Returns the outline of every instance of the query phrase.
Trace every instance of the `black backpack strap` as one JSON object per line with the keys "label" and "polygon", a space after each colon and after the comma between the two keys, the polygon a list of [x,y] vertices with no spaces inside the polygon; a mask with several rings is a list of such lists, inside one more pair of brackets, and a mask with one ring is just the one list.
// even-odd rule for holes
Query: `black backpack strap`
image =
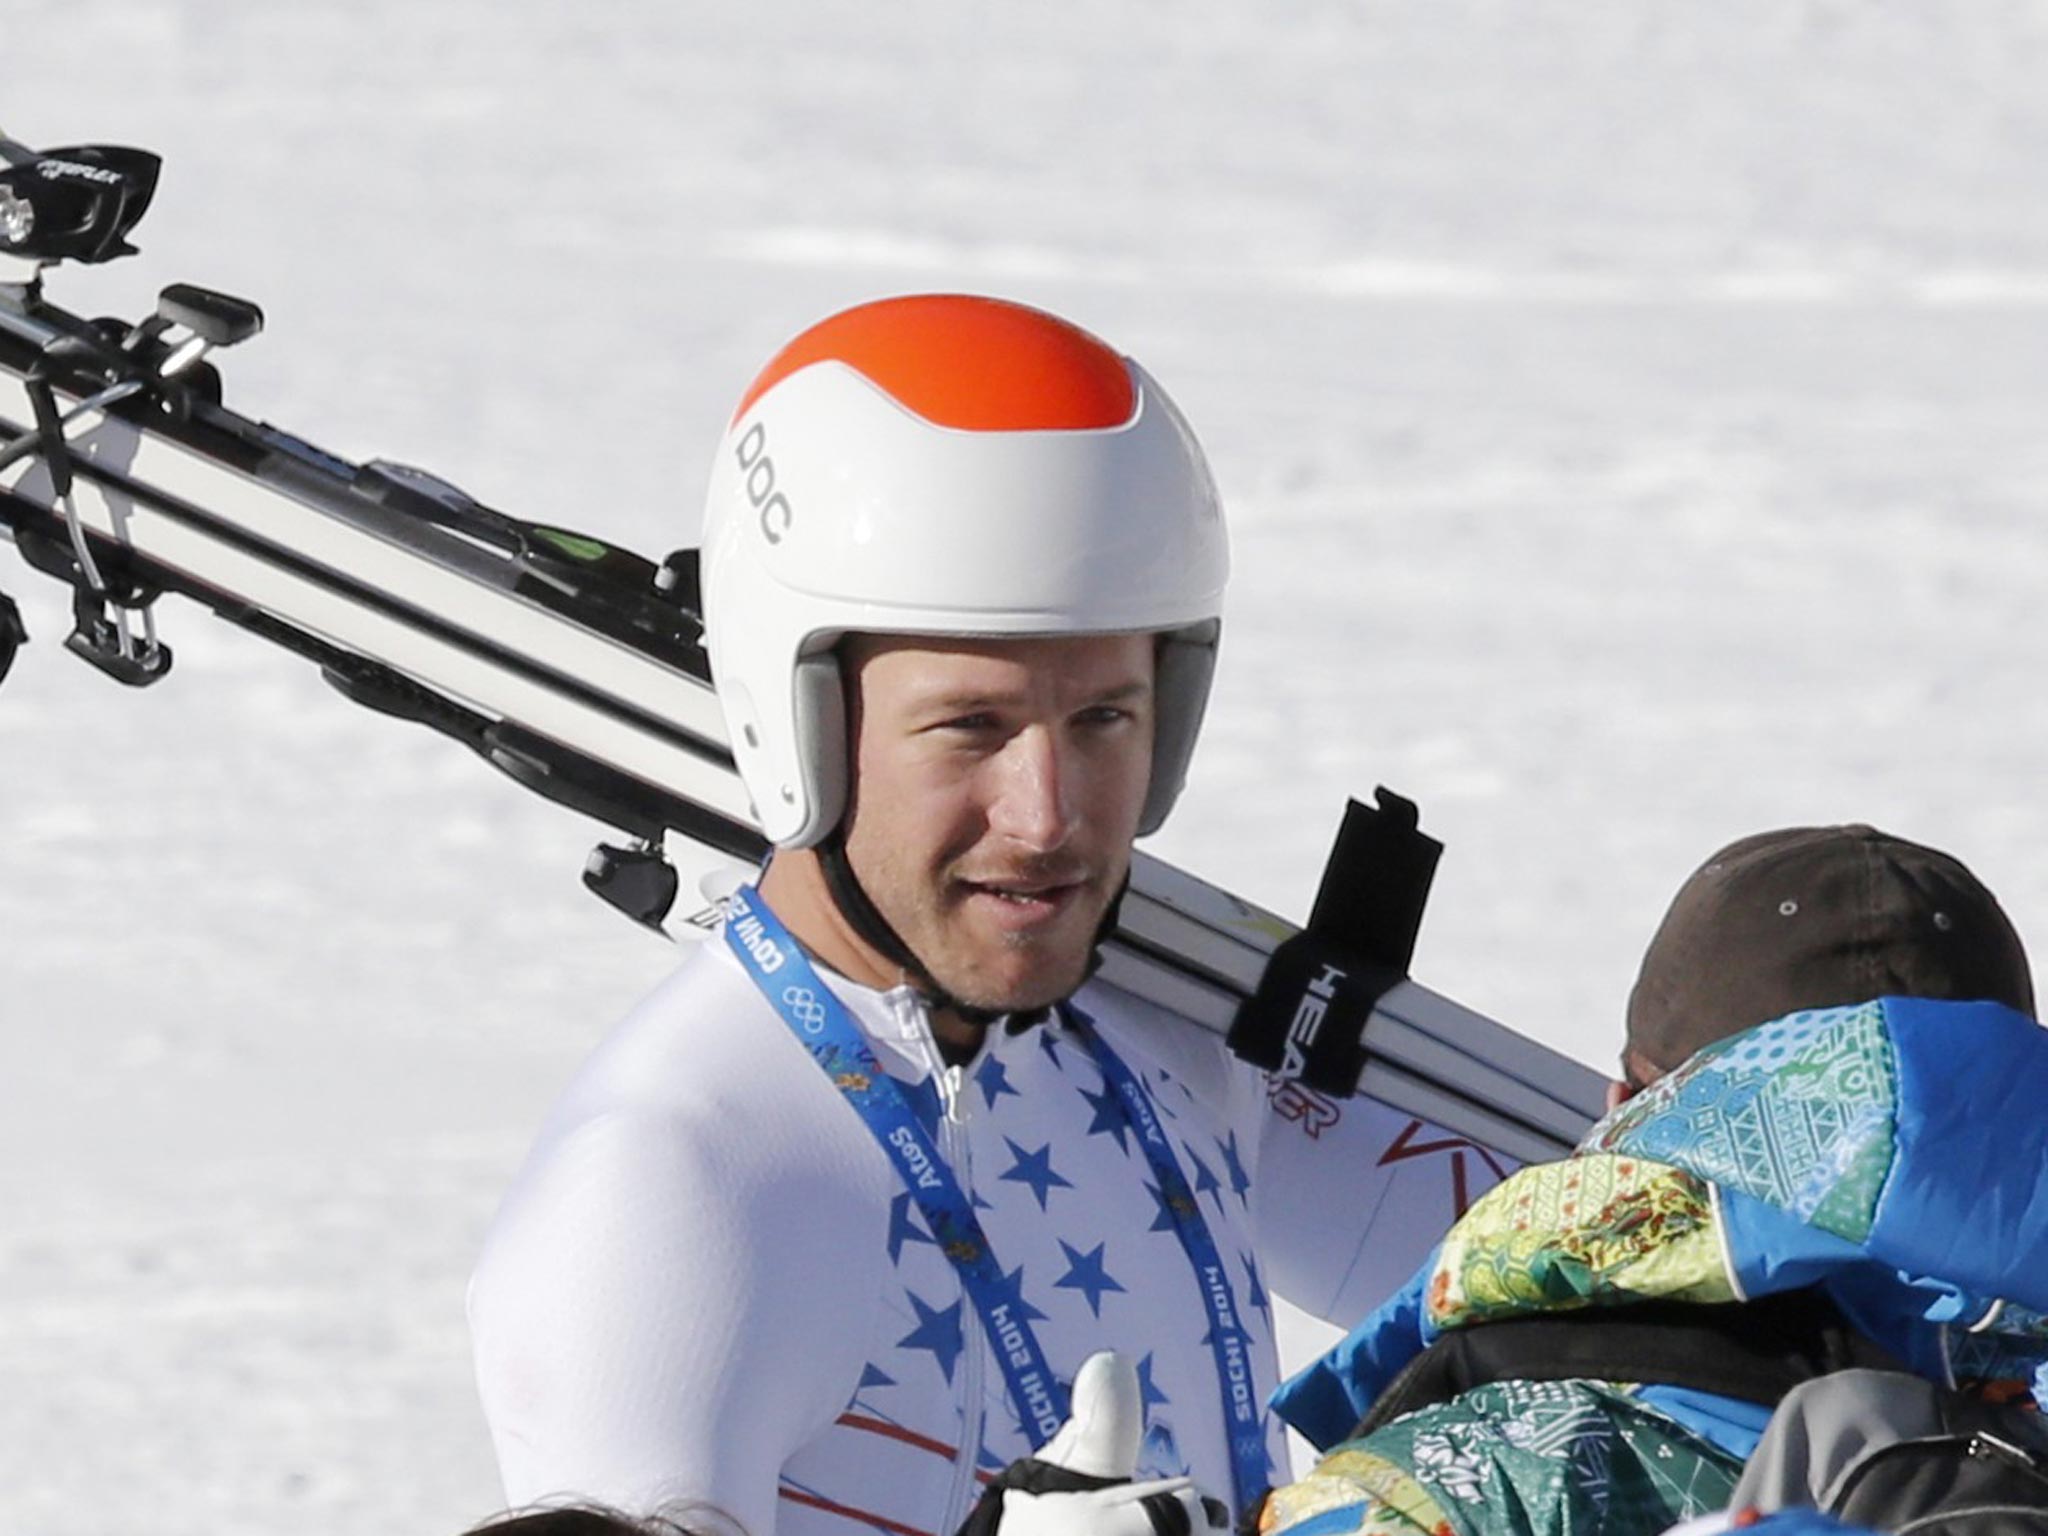
{"label": "black backpack strap", "polygon": [[1585,1379],[1680,1386],[1769,1406],[1802,1381],[1851,1367],[1901,1370],[1895,1358],[1848,1327],[1833,1304],[1818,1291],[1800,1290],[1739,1303],[1705,1304],[1653,1301],[1491,1321],[1447,1332],[1406,1367],[1379,1396],[1353,1435],[1365,1434],[1404,1414],[1450,1399],[1471,1388],[1505,1380]]}

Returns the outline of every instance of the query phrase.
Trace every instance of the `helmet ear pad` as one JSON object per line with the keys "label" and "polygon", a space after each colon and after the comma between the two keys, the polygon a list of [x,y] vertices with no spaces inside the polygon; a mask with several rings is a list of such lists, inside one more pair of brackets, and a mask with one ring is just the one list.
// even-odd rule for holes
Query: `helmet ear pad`
{"label": "helmet ear pad", "polygon": [[1155,657],[1155,727],[1152,772],[1137,831],[1138,836],[1150,835],[1162,825],[1181,793],[1210,695],[1220,640],[1220,619],[1162,635]]}
{"label": "helmet ear pad", "polygon": [[808,813],[805,823],[784,847],[811,847],[822,841],[840,822],[847,807],[851,764],[844,679],[836,652],[828,650],[798,658],[793,674],[792,704],[799,770],[803,777]]}

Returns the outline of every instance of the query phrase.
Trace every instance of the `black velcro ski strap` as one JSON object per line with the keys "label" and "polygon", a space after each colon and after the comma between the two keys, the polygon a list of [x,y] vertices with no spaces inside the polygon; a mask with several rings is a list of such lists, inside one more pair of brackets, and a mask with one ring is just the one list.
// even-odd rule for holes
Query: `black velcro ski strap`
{"label": "black velcro ski strap", "polygon": [[1800,1290],[1739,1303],[1705,1304],[1655,1301],[1493,1321],[1450,1330],[1402,1370],[1375,1401],[1353,1437],[1369,1433],[1399,1416],[1450,1399],[1471,1388],[1507,1380],[1550,1381],[1584,1379],[1684,1387],[1769,1406],[1802,1381],[1848,1368],[1901,1369],[1888,1353],[1848,1327],[1832,1304],[1818,1291]]}
{"label": "black velcro ski strap", "polygon": [[1365,1029],[1380,998],[1406,977],[1443,844],[1419,831],[1417,805],[1383,787],[1375,790],[1376,808],[1350,800],[1306,928],[1276,948],[1253,995],[1240,1007],[1227,1039],[1235,1054],[1277,1075],[1341,1097],[1353,1093],[1366,1061]]}

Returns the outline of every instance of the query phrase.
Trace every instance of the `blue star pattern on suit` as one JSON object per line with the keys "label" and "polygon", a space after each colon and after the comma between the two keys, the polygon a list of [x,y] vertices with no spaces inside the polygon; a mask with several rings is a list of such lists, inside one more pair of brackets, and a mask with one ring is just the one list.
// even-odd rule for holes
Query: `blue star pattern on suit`
{"label": "blue star pattern on suit", "polygon": [[1253,1254],[1240,1251],[1240,1260],[1248,1279],[1247,1303],[1262,1312],[1270,1311],[1269,1298],[1263,1289]]}
{"label": "blue star pattern on suit", "polygon": [[1141,1408],[1148,1415],[1153,1406],[1169,1406],[1171,1401],[1170,1397],[1156,1385],[1154,1378],[1154,1351],[1147,1351],[1138,1364],[1137,1371],[1141,1392]]}
{"label": "blue star pattern on suit", "polygon": [[905,1292],[919,1320],[918,1327],[897,1342],[897,1348],[930,1351],[949,1385],[964,1344],[960,1300],[942,1310],[934,1310],[913,1292]]}
{"label": "blue star pattern on suit", "polygon": [[1068,1273],[1054,1283],[1055,1287],[1079,1290],[1087,1301],[1093,1314],[1100,1318],[1102,1296],[1110,1291],[1123,1292],[1126,1288],[1106,1272],[1104,1257],[1107,1242],[1099,1243],[1085,1254],[1061,1239],[1060,1246],[1064,1251],[1070,1266]]}
{"label": "blue star pattern on suit", "polygon": [[903,1245],[908,1242],[936,1245],[936,1240],[920,1229],[912,1214],[913,1201],[908,1191],[899,1193],[891,1200],[888,1240],[888,1250],[892,1265],[900,1265]]}
{"label": "blue star pattern on suit", "polygon": [[1050,1190],[1055,1187],[1072,1188],[1071,1182],[1056,1172],[1050,1164],[1050,1142],[1031,1152],[1026,1151],[1015,1141],[1005,1136],[1005,1141],[1015,1160],[1012,1167],[998,1176],[1000,1180],[1022,1183],[1031,1190],[1041,1210],[1046,1209]]}
{"label": "blue star pattern on suit", "polygon": [[1214,1201],[1220,1214],[1222,1208],[1220,1183],[1212,1171],[1187,1143],[1183,1141],[1182,1148],[1195,1171],[1192,1187],[1197,1197],[1204,1193],[1209,1194]]}
{"label": "blue star pattern on suit", "polygon": [[1155,1072],[1156,1083],[1147,1086],[1151,1089],[1148,1095],[1151,1099],[1154,1108],[1160,1115],[1169,1120],[1176,1120],[1179,1116],[1164,1102],[1163,1091],[1175,1081],[1171,1073],[1162,1068]]}
{"label": "blue star pattern on suit", "polygon": [[1127,1115],[1113,1088],[1105,1084],[1100,1093],[1092,1093],[1084,1089],[1080,1090],[1081,1096],[1091,1107],[1093,1116],[1087,1131],[1088,1135],[1106,1134],[1112,1136],[1121,1150],[1128,1156],[1130,1151],[1128,1139],[1129,1123]]}
{"label": "blue star pattern on suit", "polygon": [[1015,1315],[1027,1321],[1049,1321],[1048,1315],[1033,1306],[1023,1292],[1023,1267],[1019,1265],[1002,1278],[1002,1297],[1011,1303]]}
{"label": "blue star pattern on suit", "polygon": [[[1210,1482],[1255,1484],[1258,1458],[1248,1433],[1233,1435],[1233,1405],[1258,1398],[1272,1373],[1269,1302],[1254,1262],[1249,1167],[1274,1116],[1256,1079],[1241,1075],[1198,1034],[1151,1030],[1145,1009],[1103,1031],[1066,1018],[1037,1031],[994,1029],[972,1063],[949,1072],[912,1046],[909,1013],[885,995],[886,1008],[856,1011],[885,1075],[908,1090],[923,1159],[897,1158],[904,1115],[872,1116],[874,1073],[831,1078],[893,1165],[896,1183],[875,1189],[864,1156],[830,1159],[820,1192],[856,1202],[865,1261],[826,1264],[862,1327],[802,1357],[822,1374],[847,1356],[859,1382],[829,1429],[830,1446],[791,1468],[785,1491],[825,1490],[794,1502],[873,1530],[902,1529],[950,1492],[973,1494],[962,1459],[987,1475],[1030,1451],[1061,1408],[1060,1367],[1070,1371],[1094,1349],[1114,1343],[1139,1364],[1143,1423],[1139,1468],[1149,1476],[1177,1475],[1193,1460]],[[872,1264],[872,1226],[883,1228],[887,1267]],[[834,1261],[842,1250],[819,1242],[799,1249]],[[790,1183],[807,1188],[815,1159],[800,1166]],[[919,1170],[951,1168],[957,1190]],[[812,1536],[812,1513],[785,1511]],[[866,1493],[849,1503],[835,1479]],[[1106,1257],[1111,1234],[1119,1247],[1115,1272]]]}
{"label": "blue star pattern on suit", "polygon": [[1242,1164],[1236,1131],[1232,1130],[1226,1141],[1217,1142],[1224,1160],[1231,1191],[1240,1201],[1241,1206],[1248,1207],[1248,1193],[1252,1182]]}
{"label": "blue star pattern on suit", "polygon": [[998,1099],[1004,1095],[1021,1097],[1020,1093],[1009,1081],[1006,1068],[999,1057],[991,1053],[986,1056],[974,1075],[974,1080],[984,1093],[986,1108],[993,1109]]}

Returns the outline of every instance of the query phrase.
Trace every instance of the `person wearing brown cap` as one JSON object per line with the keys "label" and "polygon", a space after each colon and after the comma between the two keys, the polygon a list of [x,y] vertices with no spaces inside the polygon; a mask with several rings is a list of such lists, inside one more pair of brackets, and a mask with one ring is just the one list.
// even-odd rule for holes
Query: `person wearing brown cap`
{"label": "person wearing brown cap", "polygon": [[1995,1001],[2032,1016],[2036,1007],[2027,956],[2016,931],[1994,896],[1957,858],[1863,824],[1783,829],[1742,838],[1717,851],[1685,881],[1650,942],[1629,1000],[1620,1099],[1651,1084],[1708,1044],[1799,1010],[1842,1006],[1888,995],[1955,1001]]}
{"label": "person wearing brown cap", "polygon": [[[1571,1159],[1523,1168],[1475,1203],[1407,1289],[1273,1398],[1277,1412],[1327,1454],[1307,1479],[1273,1493],[1260,1522],[1266,1536],[1643,1536],[1726,1503],[1775,1403],[1799,1384],[1843,1370],[1908,1368],[1935,1381],[2048,1373],[2048,1202],[2048,1173],[1994,1107],[2048,1098],[2048,1038],[2038,1030],[2026,951],[1996,899],[1958,859],[1863,824],[1769,831],[1723,847],[1685,881],[1650,944],[1629,1002],[1622,1071],[1608,1114]],[[1982,1209],[1984,1234],[1951,1243],[1925,1213]],[[2008,1297],[2042,1316],[2041,1338],[2013,1335],[1990,1296]],[[1980,1373],[1973,1350],[1995,1332],[2005,1353]]]}

